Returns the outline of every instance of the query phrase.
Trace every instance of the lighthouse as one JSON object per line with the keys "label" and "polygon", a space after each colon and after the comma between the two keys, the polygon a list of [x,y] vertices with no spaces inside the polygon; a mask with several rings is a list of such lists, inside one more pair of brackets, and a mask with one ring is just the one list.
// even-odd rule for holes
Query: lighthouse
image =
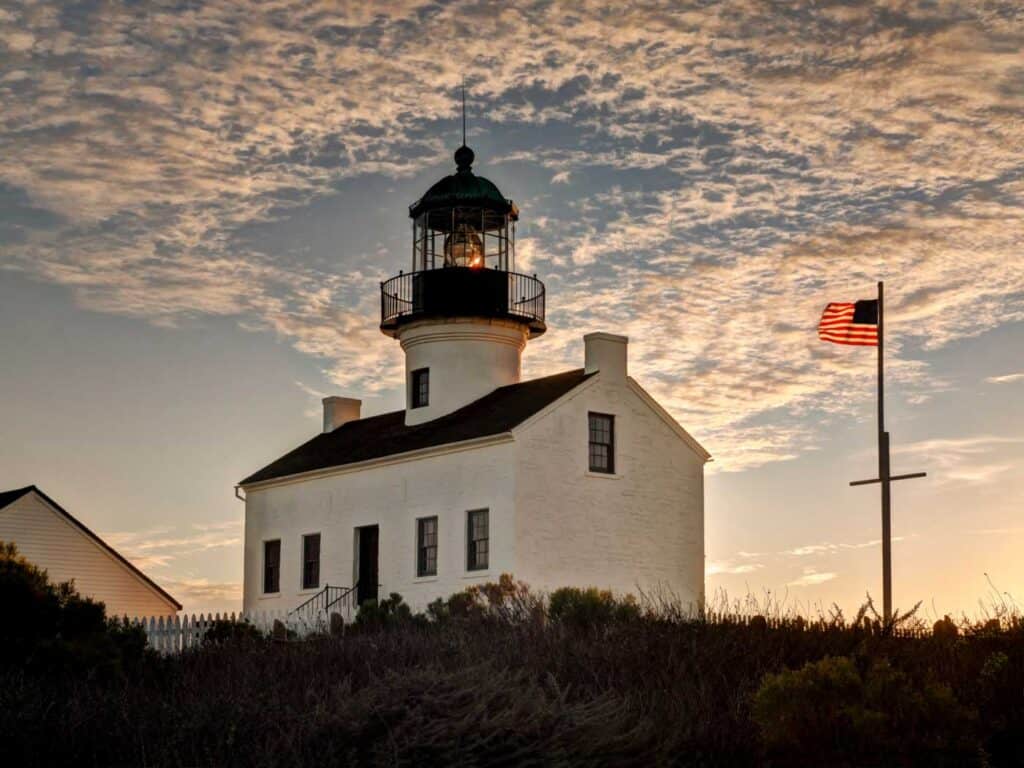
{"label": "lighthouse", "polygon": [[409,268],[380,282],[380,331],[401,345],[405,358],[403,382],[381,382],[379,389],[404,388],[403,409],[364,416],[358,392],[325,397],[321,432],[238,483],[246,504],[244,610],[269,611],[315,624],[335,612],[350,620],[361,606],[396,591],[417,611],[434,600],[510,574],[541,591],[566,586],[607,588],[619,593],[658,593],[696,611],[704,597],[703,472],[709,453],[628,374],[628,338],[612,332],[584,332],[579,367],[524,381],[520,372],[526,345],[546,332],[546,291],[540,278],[516,270],[515,233],[521,211],[493,182],[473,172],[474,154],[464,141],[454,154],[455,167],[408,208],[412,225]]}
{"label": "lighthouse", "polygon": [[527,342],[545,333],[545,287],[538,277],[515,272],[515,230],[520,211],[512,200],[505,197],[493,182],[473,172],[474,151],[464,144],[454,152],[455,172],[439,180],[408,208],[412,224],[411,267],[381,284],[381,332],[398,340],[405,354],[406,424],[412,426],[449,414],[499,387],[518,383],[521,379],[521,357]]}

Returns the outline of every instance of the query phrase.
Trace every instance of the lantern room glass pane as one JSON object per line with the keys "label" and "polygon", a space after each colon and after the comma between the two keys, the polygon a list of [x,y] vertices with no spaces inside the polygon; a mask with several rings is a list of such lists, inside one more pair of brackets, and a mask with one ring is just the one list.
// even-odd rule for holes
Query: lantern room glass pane
{"label": "lantern room glass pane", "polygon": [[425,212],[415,219],[413,231],[413,271],[417,271],[447,267],[482,267],[506,271],[510,270],[509,254],[511,241],[508,215],[480,208],[455,207]]}

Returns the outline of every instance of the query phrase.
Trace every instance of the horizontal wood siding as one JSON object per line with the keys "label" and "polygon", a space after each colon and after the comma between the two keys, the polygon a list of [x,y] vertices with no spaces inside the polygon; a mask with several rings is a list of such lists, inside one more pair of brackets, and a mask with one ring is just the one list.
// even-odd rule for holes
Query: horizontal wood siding
{"label": "horizontal wood siding", "polygon": [[33,493],[29,493],[0,511],[0,540],[16,543],[20,554],[37,566],[46,569],[52,582],[73,580],[80,594],[105,602],[109,616],[155,616],[176,614],[175,606],[78,528]]}

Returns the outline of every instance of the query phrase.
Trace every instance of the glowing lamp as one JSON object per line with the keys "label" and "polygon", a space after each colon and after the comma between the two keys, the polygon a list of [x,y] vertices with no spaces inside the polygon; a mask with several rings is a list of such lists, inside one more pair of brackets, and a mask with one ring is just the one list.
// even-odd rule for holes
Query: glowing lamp
{"label": "glowing lamp", "polygon": [[467,224],[459,224],[454,232],[446,236],[444,240],[444,260],[445,266],[459,266],[477,268],[484,267],[484,255],[483,244],[480,236],[476,230]]}

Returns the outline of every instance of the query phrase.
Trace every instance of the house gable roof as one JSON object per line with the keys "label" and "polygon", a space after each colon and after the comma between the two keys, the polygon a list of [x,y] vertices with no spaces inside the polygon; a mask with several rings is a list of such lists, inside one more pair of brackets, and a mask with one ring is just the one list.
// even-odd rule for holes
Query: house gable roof
{"label": "house gable roof", "polygon": [[0,492],[0,510],[16,501],[31,491],[36,490],[34,486],[27,486],[23,488]]}
{"label": "house gable roof", "polygon": [[9,491],[0,492],[0,511],[29,493],[34,492],[49,506],[68,521],[69,523],[144,582],[161,596],[175,606],[176,610],[182,610],[182,605],[172,596],[86,526],[68,512],[50,497],[33,484],[26,487]]}
{"label": "house gable roof", "polygon": [[506,433],[536,413],[563,396],[593,375],[577,369],[562,373],[502,387],[449,414],[418,425],[406,426],[404,409],[349,422],[328,433],[320,434],[241,481],[242,486],[317,470],[330,468]]}
{"label": "house gable roof", "polygon": [[637,382],[631,376],[627,380],[630,388],[667,426],[705,462],[711,461],[713,456],[694,438]]}

